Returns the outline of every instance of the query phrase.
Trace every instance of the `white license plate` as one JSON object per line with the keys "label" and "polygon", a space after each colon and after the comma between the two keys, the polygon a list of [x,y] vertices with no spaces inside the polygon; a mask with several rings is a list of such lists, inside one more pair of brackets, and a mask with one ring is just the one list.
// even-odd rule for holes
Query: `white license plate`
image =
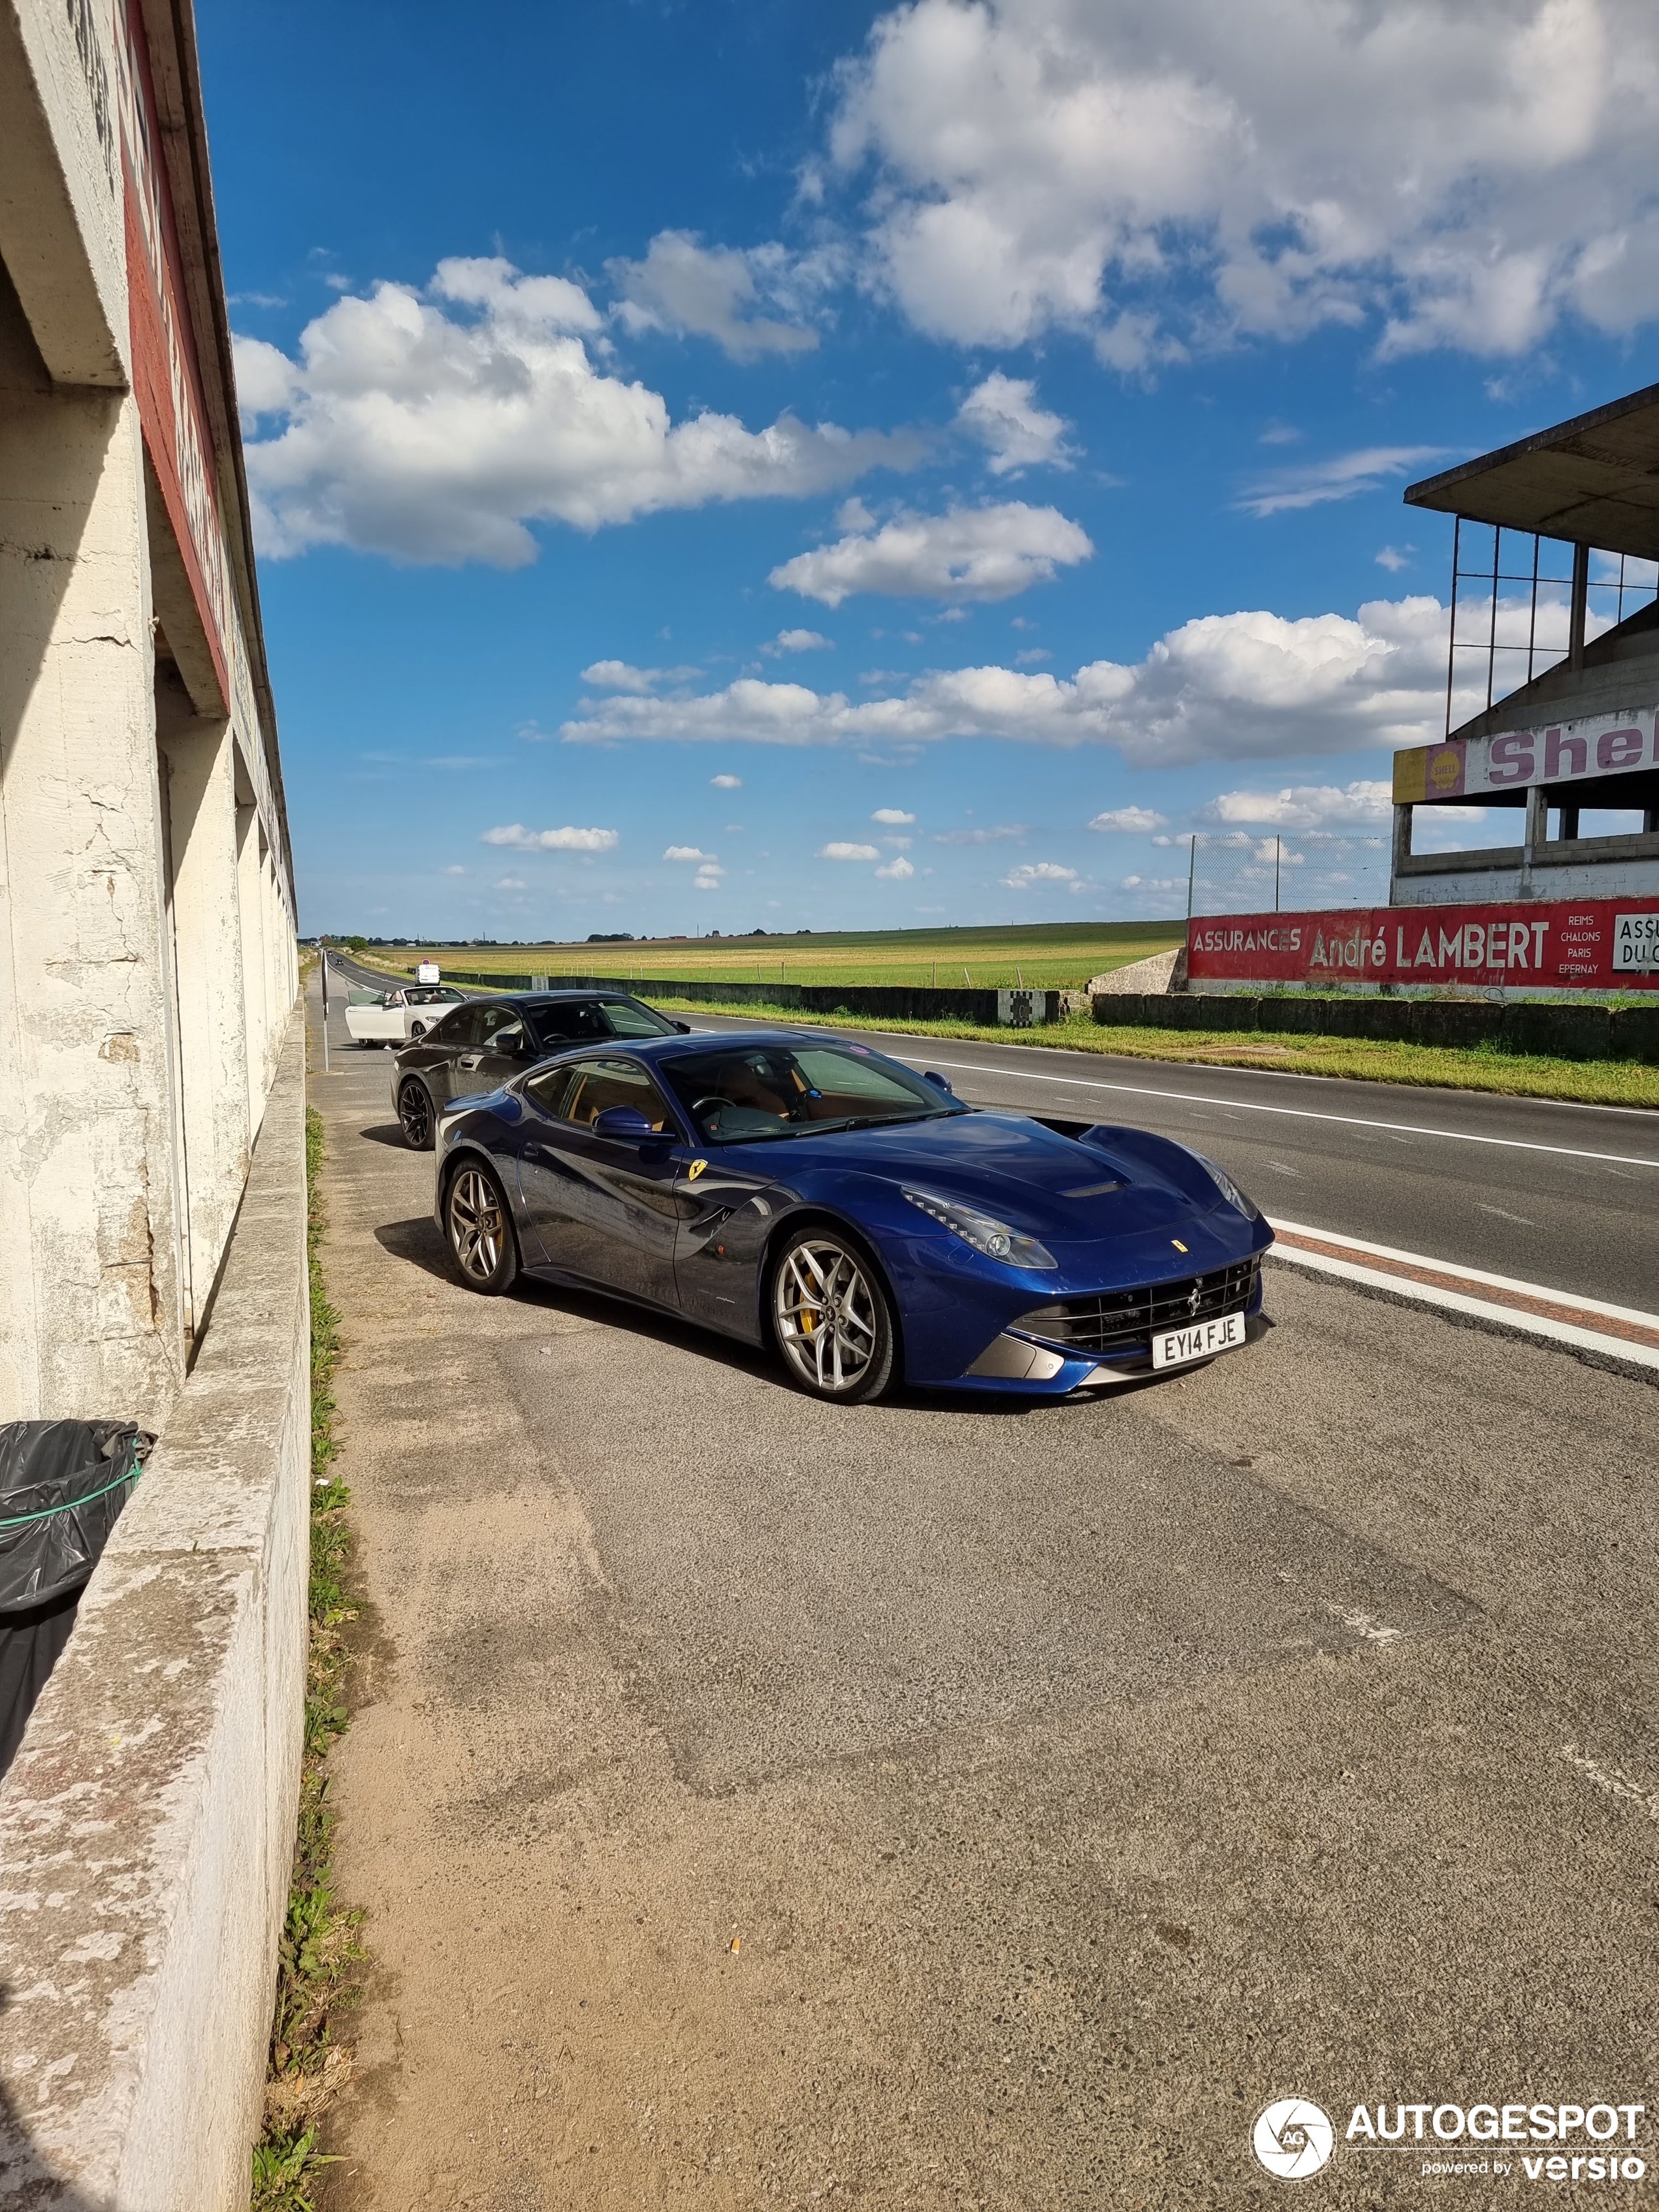
{"label": "white license plate", "polygon": [[1229,1349],[1241,1347],[1245,1342],[1245,1316],[1236,1313],[1182,1328],[1154,1334],[1152,1344],[1153,1368],[1157,1370],[1212,1356]]}

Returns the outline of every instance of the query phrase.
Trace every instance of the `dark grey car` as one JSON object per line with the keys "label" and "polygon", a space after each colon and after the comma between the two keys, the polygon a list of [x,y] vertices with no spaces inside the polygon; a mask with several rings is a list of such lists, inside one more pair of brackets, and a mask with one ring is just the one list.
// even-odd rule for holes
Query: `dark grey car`
{"label": "dark grey car", "polygon": [[392,1078],[392,1100],[405,1142],[414,1150],[431,1148],[438,1112],[453,1097],[488,1093],[525,1067],[574,1044],[689,1032],[689,1025],[664,1017],[635,998],[616,992],[567,991],[471,1000],[434,1025],[422,1038],[396,1053]]}

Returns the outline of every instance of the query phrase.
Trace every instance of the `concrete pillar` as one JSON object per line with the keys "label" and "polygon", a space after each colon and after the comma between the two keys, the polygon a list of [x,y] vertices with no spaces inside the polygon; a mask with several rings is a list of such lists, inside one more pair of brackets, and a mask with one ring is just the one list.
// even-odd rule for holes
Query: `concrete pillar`
{"label": "concrete pillar", "polygon": [[260,833],[251,786],[243,793],[240,773],[236,815],[238,902],[246,1024],[246,1057],[250,1138],[256,1136],[262,1120],[267,1089],[269,1021],[265,979],[264,918],[260,894]]}
{"label": "concrete pillar", "polygon": [[1547,835],[1547,808],[1545,789],[1540,786],[1533,786],[1527,792],[1519,894],[1524,899],[1533,896],[1533,868],[1535,854],[1546,844]]}
{"label": "concrete pillar", "polygon": [[233,744],[228,720],[194,716],[183,686],[158,681],[157,702],[172,866],[173,952],[192,1284],[198,1322],[216,1275],[246,1174],[250,1150],[249,1053],[240,937]]}
{"label": "concrete pillar", "polygon": [[0,1418],[130,1413],[159,1429],[183,1375],[184,1328],[161,847],[139,426],[135,403],[122,393],[52,386],[9,283],[0,272]]}
{"label": "concrete pillar", "polygon": [[1395,902],[1398,896],[1398,883],[1402,872],[1402,864],[1411,854],[1413,809],[1410,804],[1395,805],[1393,811],[1391,865],[1390,903]]}

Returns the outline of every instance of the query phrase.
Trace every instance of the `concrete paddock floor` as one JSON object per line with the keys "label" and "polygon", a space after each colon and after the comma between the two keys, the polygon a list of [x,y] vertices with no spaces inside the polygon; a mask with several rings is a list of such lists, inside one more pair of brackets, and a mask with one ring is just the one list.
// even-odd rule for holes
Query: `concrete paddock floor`
{"label": "concrete paddock floor", "polygon": [[493,1302],[458,1287],[430,1221],[431,1159],[401,1148],[388,1101],[388,1056],[335,1048],[312,1091],[328,1126],[326,1266],[347,1347],[337,1388],[363,1600],[352,1727],[333,1753],[341,1894],[366,1906],[372,1956],[353,2081],[327,2124],[331,2209],[562,2208],[1267,2206],[1283,2197],[1249,2147],[1256,2112],[1294,2092],[1334,2116],[1339,2148],[1314,2189],[1334,2205],[1427,2203],[1462,2185],[1421,2172],[1447,2145],[1345,2142],[1355,2105],[1645,2101],[1654,2108],[1651,1962],[1659,1923],[1659,1757],[1654,1747],[1655,1390],[1571,1359],[1275,1268],[1263,1345],[1125,1395],[1025,1409],[904,1395],[874,1409],[827,1409],[792,1393],[772,1363],[668,1321],[533,1285]]}

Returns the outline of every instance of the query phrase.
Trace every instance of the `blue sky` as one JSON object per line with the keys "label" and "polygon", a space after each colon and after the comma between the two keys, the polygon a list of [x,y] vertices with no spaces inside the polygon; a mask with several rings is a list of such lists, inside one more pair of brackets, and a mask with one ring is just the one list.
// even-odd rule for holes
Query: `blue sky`
{"label": "blue sky", "polygon": [[1450,523],[1401,507],[1404,483],[1656,379],[1659,210],[1653,179],[1659,31],[1634,0],[1465,0],[1340,10],[1327,1],[927,0],[900,9],[766,1],[350,9],[240,3],[198,15],[218,208],[262,550],[261,584],[306,928],[472,937],[1117,919],[1179,911],[1193,830],[1240,882],[1281,834],[1299,902],[1341,902],[1378,857],[1389,751],[1440,732]]}

